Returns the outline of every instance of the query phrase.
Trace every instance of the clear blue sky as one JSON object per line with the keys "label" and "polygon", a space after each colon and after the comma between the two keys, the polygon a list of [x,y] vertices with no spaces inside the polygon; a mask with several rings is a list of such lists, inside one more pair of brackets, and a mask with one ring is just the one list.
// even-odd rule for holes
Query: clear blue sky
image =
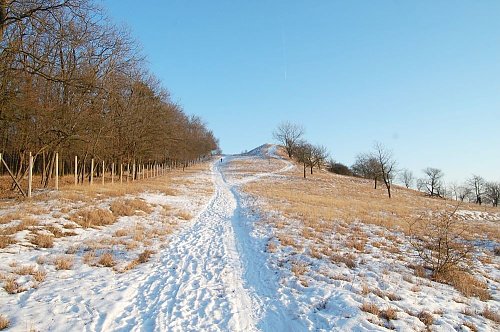
{"label": "clear blue sky", "polygon": [[462,181],[473,173],[500,182],[500,1],[444,1],[440,0],[418,1],[318,1],[270,1],[101,0],[114,22],[127,25],[142,47],[152,70],[171,92],[173,100],[180,103],[187,113],[201,116],[219,139],[224,153],[237,153],[272,141],[272,130],[283,120],[304,125],[310,143],[325,145],[336,160],[350,165],[358,153],[370,150],[375,140],[392,149],[400,167],[409,168],[417,175],[427,166],[442,168],[448,181]]}

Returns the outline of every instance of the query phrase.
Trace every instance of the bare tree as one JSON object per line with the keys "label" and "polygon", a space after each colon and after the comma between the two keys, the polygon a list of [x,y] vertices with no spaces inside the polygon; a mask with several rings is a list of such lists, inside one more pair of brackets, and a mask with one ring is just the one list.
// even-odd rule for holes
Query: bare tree
{"label": "bare tree", "polygon": [[284,122],[279,125],[273,133],[273,138],[282,144],[285,148],[288,154],[289,158],[292,158],[297,147],[299,142],[300,142],[301,138],[304,134],[304,129],[302,126],[290,123],[291,122]]}
{"label": "bare tree", "polygon": [[396,170],[396,162],[391,151],[384,147],[381,143],[377,142],[374,146],[374,156],[378,162],[379,170],[380,174],[385,185],[388,193],[388,197],[391,198],[391,184],[394,174]]}
{"label": "bare tree", "polygon": [[374,180],[374,189],[377,189],[377,182],[382,176],[380,172],[380,166],[377,158],[370,154],[363,153],[356,156],[355,162],[351,167],[355,175],[365,178]]}
{"label": "bare tree", "polygon": [[312,173],[312,169],[314,166],[313,150],[313,146],[305,141],[301,141],[295,148],[294,152],[296,158],[299,163],[303,164],[303,177],[306,178],[306,171],[307,167],[311,167],[311,175]]}
{"label": "bare tree", "polygon": [[400,181],[407,187],[405,188],[409,188],[412,186],[414,179],[414,177],[413,172],[407,169],[403,169],[400,174]]}
{"label": "bare tree", "polygon": [[486,196],[491,204],[495,207],[497,208],[500,197],[500,183],[498,182],[487,182],[485,186],[486,188],[485,192]]}
{"label": "bare tree", "polygon": [[476,175],[472,175],[472,176],[467,182],[468,185],[475,197],[475,203],[481,205],[482,203],[482,196],[484,195],[485,189],[485,180],[480,176]]}
{"label": "bare tree", "polygon": [[[318,167],[321,171],[321,167],[325,164],[325,162],[328,157],[327,148],[321,145],[314,145],[312,148],[312,152],[313,164]],[[312,167],[311,170],[311,174],[313,174],[312,171]]]}
{"label": "bare tree", "polygon": [[440,169],[428,167],[423,170],[423,172],[427,176],[418,180],[417,186],[419,190],[423,191],[432,197],[442,197],[442,191],[443,185],[442,180],[444,173]]}

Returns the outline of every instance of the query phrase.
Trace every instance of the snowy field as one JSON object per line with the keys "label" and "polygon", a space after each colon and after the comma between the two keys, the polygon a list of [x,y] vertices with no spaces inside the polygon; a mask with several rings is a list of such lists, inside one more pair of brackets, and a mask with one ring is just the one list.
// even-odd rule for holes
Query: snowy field
{"label": "snowy field", "polygon": [[[124,196],[96,195],[86,199],[66,199],[54,193],[30,203],[10,203],[1,205],[0,227],[16,230],[0,253],[0,276],[4,289],[0,291],[0,314],[10,321],[9,331],[375,331],[395,330],[404,331],[499,331],[500,291],[500,257],[491,252],[499,246],[498,238],[484,238],[474,258],[473,276],[484,285],[482,296],[466,296],[452,286],[430,280],[423,272],[417,273],[415,255],[405,233],[370,223],[333,220],[314,223],[323,226],[305,227],[300,215],[286,212],[290,202],[279,197],[257,196],[248,185],[271,185],[275,182],[295,181],[292,174],[302,171],[283,157],[276,146],[264,145],[244,155],[228,156],[194,172],[171,178],[164,184],[176,189],[155,190],[146,188]],[[498,214],[460,210],[463,219],[498,224]],[[44,235],[51,235],[54,244],[43,249]],[[102,211],[98,217],[80,211]],[[91,225],[92,221],[108,219],[101,224]]]}

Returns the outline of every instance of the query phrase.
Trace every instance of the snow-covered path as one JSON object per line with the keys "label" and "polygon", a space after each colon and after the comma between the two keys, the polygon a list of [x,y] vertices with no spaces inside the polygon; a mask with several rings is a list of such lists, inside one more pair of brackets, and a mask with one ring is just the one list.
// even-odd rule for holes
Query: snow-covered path
{"label": "snow-covered path", "polygon": [[[229,157],[222,163],[217,162],[213,166],[215,193],[206,208],[200,213],[191,227],[186,228],[167,245],[152,273],[139,280],[137,290],[115,305],[113,311],[108,313],[102,323],[93,327],[97,330],[130,330],[134,331],[153,330],[185,331],[204,330],[218,331],[289,330],[290,320],[282,303],[277,298],[278,282],[274,273],[267,268],[262,244],[250,235],[251,229],[240,203],[238,188],[242,181],[231,183],[223,177],[223,168],[227,161],[239,157]],[[245,183],[259,178],[269,173],[262,173],[245,179]],[[287,170],[291,166],[287,164],[282,170]]]}

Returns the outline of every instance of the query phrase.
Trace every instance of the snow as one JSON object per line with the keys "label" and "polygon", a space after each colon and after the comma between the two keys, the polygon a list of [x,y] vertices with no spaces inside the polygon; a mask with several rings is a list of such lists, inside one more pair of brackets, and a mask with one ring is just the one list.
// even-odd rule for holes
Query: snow
{"label": "snow", "polygon": [[[314,258],[309,252],[283,246],[272,252],[266,249],[269,242],[275,241],[279,231],[263,220],[268,217],[285,218],[277,211],[267,211],[263,200],[242,191],[244,184],[271,178],[286,180],[286,173],[294,169],[295,165],[277,155],[277,146],[267,144],[242,155],[230,156],[214,160],[208,172],[196,174],[192,180],[213,183],[213,195],[192,194],[188,184],[181,190],[182,194],[173,196],[155,192],[143,192],[131,197],[139,198],[156,207],[150,214],[122,217],[115,224],[97,229],[76,229],[77,236],[56,239],[54,248],[34,250],[27,241],[0,250],[1,273],[10,274],[16,265],[34,264],[42,257],[48,260],[66,253],[71,246],[111,235],[120,229],[142,225],[149,229],[173,220],[161,215],[161,206],[166,205],[177,211],[189,211],[193,218],[178,224],[171,234],[163,238],[152,238],[149,244],[129,252],[121,251],[119,244],[113,245],[115,254],[126,258],[146,248],[152,248],[156,253],[150,261],[122,273],[77,262],[72,270],[56,271],[51,264],[43,264],[48,277],[35,288],[13,295],[0,290],[0,313],[8,317],[12,323],[9,331],[41,330],[60,331],[74,330],[85,331],[348,331],[425,330],[425,326],[416,316],[422,309],[431,312],[435,319],[433,327],[441,331],[466,330],[461,324],[466,320],[484,331],[497,331],[499,325],[478,315],[467,316],[463,310],[472,308],[477,314],[486,306],[497,313],[500,309],[500,272],[491,265],[479,265],[480,272],[486,275],[493,298],[485,303],[476,298],[465,298],[451,287],[414,276],[406,262],[382,247],[390,242],[382,235],[388,232],[382,227],[360,223],[353,225],[366,233],[370,241],[365,252],[356,253],[357,266],[351,269],[344,264],[335,264],[324,258]],[[398,311],[398,319],[389,321],[359,310],[364,302],[376,303],[382,310],[394,306]],[[343,255],[350,252],[343,246],[349,236],[340,232],[329,235],[326,243]],[[290,220],[284,231],[297,242],[308,244],[298,231],[300,220]],[[46,211],[37,217],[47,223],[64,224],[64,216],[57,217]],[[393,233],[395,246],[402,252],[407,249],[403,234]],[[45,211],[60,210],[61,206],[54,202],[43,204]],[[294,265],[304,266],[305,271],[299,279],[292,271]],[[0,216],[19,208],[15,204],[0,211]],[[31,282],[28,277],[18,276],[17,281],[24,286]],[[486,215],[469,214],[475,218],[489,219]],[[26,240],[26,234],[17,233],[20,240]],[[106,208],[110,201],[101,201],[100,206]],[[374,242],[383,243],[381,247],[372,246]],[[498,257],[494,257],[494,264],[500,265]],[[84,254],[79,248],[77,259]],[[381,291],[383,296],[376,296],[376,290]],[[396,301],[387,298],[397,295]],[[364,293],[363,286],[371,291]],[[462,215],[470,217],[466,210]]]}

